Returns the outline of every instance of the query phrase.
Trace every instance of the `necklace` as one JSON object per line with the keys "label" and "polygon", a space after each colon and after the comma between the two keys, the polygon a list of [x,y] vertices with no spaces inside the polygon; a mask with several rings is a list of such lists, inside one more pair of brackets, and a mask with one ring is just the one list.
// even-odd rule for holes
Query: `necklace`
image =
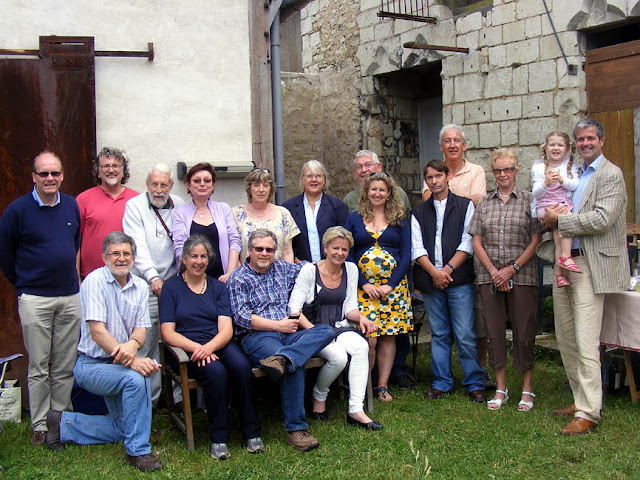
{"label": "necklace", "polygon": [[265,216],[267,213],[269,209],[269,205],[267,203],[267,206],[262,214],[258,214],[254,209],[251,203],[249,203],[249,207],[253,215],[254,215],[260,218]]}
{"label": "necklace", "polygon": [[509,198],[512,192],[510,192],[507,194],[502,194],[502,193],[498,187],[497,191],[499,196],[503,198]]}
{"label": "necklace", "polygon": [[322,269],[324,272],[324,274],[328,276],[331,280],[335,282],[336,281],[342,276],[342,268],[339,270],[337,274],[333,275],[328,269],[325,265],[322,265]]}
{"label": "necklace", "polygon": [[203,283],[201,289],[199,293],[195,291],[193,287],[190,286],[188,282],[185,274],[183,272],[182,277],[185,282],[185,283],[191,291],[200,295],[204,293],[206,289],[207,283],[206,275],[205,275]]}

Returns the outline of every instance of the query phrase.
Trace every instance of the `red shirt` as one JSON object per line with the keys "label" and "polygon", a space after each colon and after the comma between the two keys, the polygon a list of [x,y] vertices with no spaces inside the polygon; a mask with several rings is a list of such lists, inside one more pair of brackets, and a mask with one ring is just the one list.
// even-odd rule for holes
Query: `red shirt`
{"label": "red shirt", "polygon": [[80,232],[81,236],[80,259],[80,273],[83,278],[96,269],[105,265],[102,259],[102,244],[105,237],[113,231],[122,231],[122,220],[126,201],[138,195],[136,191],[126,187],[123,192],[114,199],[98,185],[83,192],[77,196],[76,200],[79,206],[81,223]]}

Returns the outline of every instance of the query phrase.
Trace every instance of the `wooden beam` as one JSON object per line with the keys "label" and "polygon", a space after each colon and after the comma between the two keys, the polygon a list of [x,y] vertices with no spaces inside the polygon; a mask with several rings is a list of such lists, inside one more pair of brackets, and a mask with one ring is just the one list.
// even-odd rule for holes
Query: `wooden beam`
{"label": "wooden beam", "polygon": [[403,44],[403,48],[420,49],[431,50],[448,51],[469,54],[469,48],[435,45],[423,44],[419,44],[415,42],[407,42]]}

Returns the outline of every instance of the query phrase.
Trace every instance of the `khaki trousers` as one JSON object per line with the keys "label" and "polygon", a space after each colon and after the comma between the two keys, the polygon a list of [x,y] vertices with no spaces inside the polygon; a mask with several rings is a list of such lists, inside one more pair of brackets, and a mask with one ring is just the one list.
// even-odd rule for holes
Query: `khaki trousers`
{"label": "khaki trousers", "polygon": [[602,388],[599,346],[603,309],[605,294],[594,294],[589,266],[585,257],[574,257],[575,262],[583,272],[582,274],[562,272],[571,281],[571,286],[560,288],[554,283],[553,287],[555,331],[563,362],[573,395],[576,408],[575,416],[598,423],[601,417],[602,399]]}
{"label": "khaki trousers", "polygon": [[79,294],[59,297],[45,297],[26,294],[22,294],[18,299],[19,314],[21,322],[25,347],[29,356],[28,377],[29,402],[32,430],[37,431],[46,431],[46,415],[49,409],[72,411],[71,394],[74,382],[73,369],[77,356],[77,348],[80,332],[80,315]]}

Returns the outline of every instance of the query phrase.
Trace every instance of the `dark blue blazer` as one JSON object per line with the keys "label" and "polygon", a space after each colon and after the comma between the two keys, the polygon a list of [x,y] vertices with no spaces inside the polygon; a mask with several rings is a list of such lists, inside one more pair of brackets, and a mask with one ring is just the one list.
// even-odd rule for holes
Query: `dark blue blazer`
{"label": "dark blue blazer", "polygon": [[[293,238],[292,245],[295,257],[301,260],[312,261],[311,256],[307,226],[303,200],[303,194],[290,198],[281,205],[289,210],[295,221],[301,233]],[[346,205],[339,199],[323,193],[322,201],[318,213],[316,221],[320,242],[322,242],[322,238],[327,229],[334,226],[344,226],[348,211]],[[324,250],[320,244],[321,257],[325,257]]]}

